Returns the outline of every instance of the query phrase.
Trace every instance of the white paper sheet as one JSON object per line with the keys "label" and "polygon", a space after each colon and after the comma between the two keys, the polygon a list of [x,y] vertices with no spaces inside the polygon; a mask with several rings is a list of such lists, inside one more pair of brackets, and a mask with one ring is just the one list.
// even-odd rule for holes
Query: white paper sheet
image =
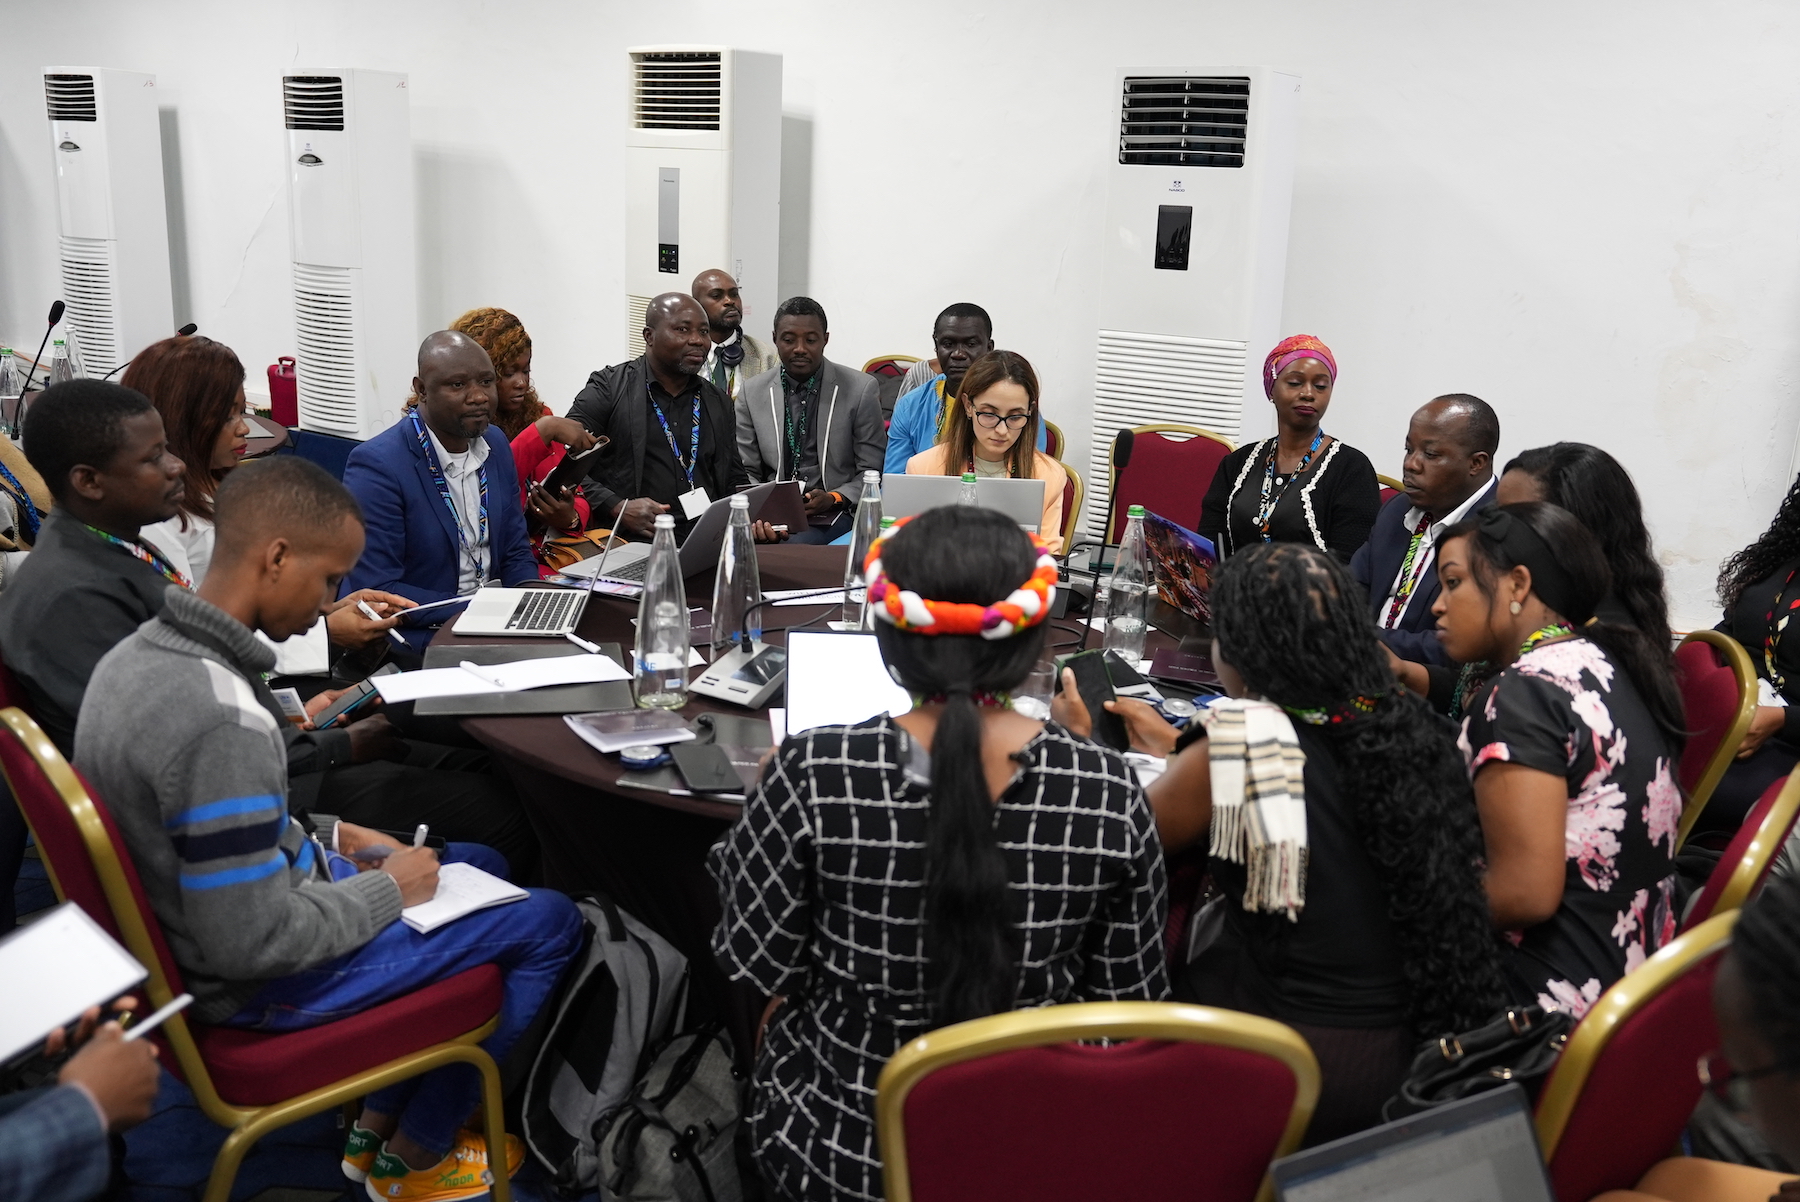
{"label": "white paper sheet", "polygon": [[[825,590],[815,589],[802,589],[769,590],[764,593],[764,600],[774,607],[811,606],[841,604],[844,600],[844,592],[841,588]],[[851,604],[861,604],[865,590],[857,588],[850,591]]]}
{"label": "white paper sheet", "polygon": [[105,1003],[131,990],[148,976],[145,969],[72,901],[33,921],[0,943],[0,978],[14,982],[0,1008],[0,1062],[41,1044],[50,1031],[74,1020],[87,1008]]}
{"label": "white paper sheet", "polygon": [[430,698],[508,692],[558,685],[630,680],[630,674],[608,656],[589,654],[549,657],[506,664],[479,666],[473,672],[464,667],[428,669],[373,678],[384,702],[395,703]]}

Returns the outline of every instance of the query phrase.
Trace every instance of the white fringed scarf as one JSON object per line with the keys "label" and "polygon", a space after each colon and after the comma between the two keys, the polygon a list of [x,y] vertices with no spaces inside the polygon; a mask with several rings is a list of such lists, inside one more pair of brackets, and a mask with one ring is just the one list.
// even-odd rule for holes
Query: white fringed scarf
{"label": "white fringed scarf", "polygon": [[1304,906],[1308,848],[1303,775],[1305,760],[1286,712],[1265,700],[1222,699],[1200,711],[1208,732],[1212,801],[1210,855],[1247,866],[1247,880],[1242,905],[1246,911],[1282,911],[1295,922]]}

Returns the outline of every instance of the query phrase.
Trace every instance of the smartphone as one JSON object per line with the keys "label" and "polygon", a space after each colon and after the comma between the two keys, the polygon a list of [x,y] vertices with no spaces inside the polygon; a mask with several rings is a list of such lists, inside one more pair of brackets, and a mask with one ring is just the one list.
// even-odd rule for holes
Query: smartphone
{"label": "smartphone", "polygon": [[674,745],[669,749],[676,766],[689,788],[696,793],[744,792],[745,786],[725,749],[714,743],[705,744],[687,742]]}
{"label": "smartphone", "polygon": [[1107,667],[1105,653],[1099,650],[1091,650],[1070,656],[1062,665],[1074,672],[1077,690],[1090,715],[1092,727],[1092,737],[1102,744],[1123,752],[1129,748],[1129,736],[1122,717],[1104,709],[1104,702],[1117,699]]}
{"label": "smartphone", "polygon": [[315,729],[327,729],[366,704],[378,695],[374,678],[395,673],[400,670],[397,664],[389,663],[378,669],[368,678],[351,687],[336,700],[313,717]]}
{"label": "smartphone", "polygon": [[542,487],[556,497],[560,497],[562,489],[574,487],[586,477],[594,456],[604,449],[611,441],[606,435],[596,436],[595,445],[586,451],[578,453],[566,452],[563,458],[542,483]]}

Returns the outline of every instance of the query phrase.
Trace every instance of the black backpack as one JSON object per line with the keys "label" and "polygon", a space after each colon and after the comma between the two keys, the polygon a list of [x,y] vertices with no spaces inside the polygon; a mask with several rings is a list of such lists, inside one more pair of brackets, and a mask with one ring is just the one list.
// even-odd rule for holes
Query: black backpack
{"label": "black backpack", "polygon": [[716,1021],[666,1041],[654,1054],[650,1067],[627,1102],[604,1117],[598,1127],[601,1197],[609,1202],[741,1202],[743,1196],[734,1143],[742,1108],[744,1083],[733,1062],[731,1043]]}

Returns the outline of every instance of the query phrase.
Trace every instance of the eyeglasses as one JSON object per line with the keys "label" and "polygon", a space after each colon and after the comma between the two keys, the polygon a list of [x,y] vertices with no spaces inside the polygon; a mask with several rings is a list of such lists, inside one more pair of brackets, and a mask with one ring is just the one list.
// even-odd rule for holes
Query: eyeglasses
{"label": "eyeglasses", "polygon": [[1774,1074],[1795,1072],[1795,1066],[1782,1061],[1755,1070],[1736,1071],[1722,1052],[1716,1050],[1699,1056],[1696,1068],[1699,1081],[1707,1091],[1734,1112],[1742,1114],[1751,1110],[1749,1082]]}
{"label": "eyeglasses", "polygon": [[974,415],[974,421],[983,428],[991,430],[997,428],[1002,424],[1013,430],[1021,429],[1030,419],[1032,415],[1030,412],[1005,415],[989,410],[977,410]]}

